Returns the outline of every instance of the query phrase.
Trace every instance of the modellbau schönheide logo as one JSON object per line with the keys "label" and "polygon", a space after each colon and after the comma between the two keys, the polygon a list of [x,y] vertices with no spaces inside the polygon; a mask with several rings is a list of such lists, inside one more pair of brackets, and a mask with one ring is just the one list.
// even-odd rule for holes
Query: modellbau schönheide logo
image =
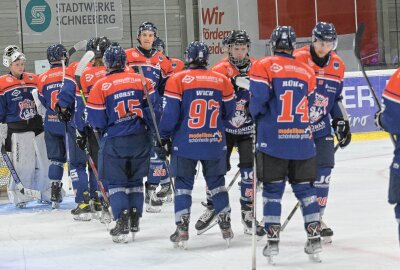
{"label": "modellbau sch\u00f6nheide logo", "polygon": [[50,7],[46,1],[44,0],[32,0],[27,4],[25,12],[25,17],[27,25],[34,31],[37,32],[42,32],[46,30],[49,26],[51,21],[51,11]]}

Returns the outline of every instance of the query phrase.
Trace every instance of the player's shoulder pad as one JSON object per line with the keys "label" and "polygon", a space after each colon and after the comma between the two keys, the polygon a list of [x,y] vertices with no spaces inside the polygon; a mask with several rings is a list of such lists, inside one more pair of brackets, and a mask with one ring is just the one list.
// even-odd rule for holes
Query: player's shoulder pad
{"label": "player's shoulder pad", "polygon": [[36,74],[27,72],[24,72],[23,74],[24,81],[32,83],[37,83],[39,78]]}

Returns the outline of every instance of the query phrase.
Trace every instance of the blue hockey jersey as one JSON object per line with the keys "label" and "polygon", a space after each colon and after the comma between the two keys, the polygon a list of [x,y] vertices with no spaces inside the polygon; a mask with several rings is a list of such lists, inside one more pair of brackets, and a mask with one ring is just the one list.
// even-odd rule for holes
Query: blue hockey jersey
{"label": "blue hockey jersey", "polygon": [[250,112],[257,124],[257,141],[256,146],[257,150],[277,158],[293,160],[304,160],[315,156],[316,152],[309,120],[309,113],[308,96],[313,93],[315,86],[315,78],[313,70],[303,63],[286,54],[276,54],[275,56],[261,58],[254,63],[250,73],[250,90],[251,94],[250,103]]}
{"label": "blue hockey jersey", "polygon": [[221,74],[214,71],[203,69],[189,69],[177,73],[170,77],[165,88],[165,94],[166,102],[160,122],[160,132],[162,138],[172,138],[173,154],[179,156],[191,159],[202,160],[216,160],[226,156],[226,146],[224,121],[231,118],[235,108],[235,104],[233,92],[233,87],[228,78]]}
{"label": "blue hockey jersey", "polygon": [[314,70],[316,78],[316,89],[309,101],[311,106],[310,111],[310,120],[314,138],[323,137],[332,133],[331,128],[331,118],[345,118],[338,104],[342,99],[343,80],[344,80],[345,65],[339,56],[334,52],[330,52],[330,58],[327,64],[322,68],[315,64],[312,60],[312,58],[309,45],[294,51],[295,58],[310,66]]}

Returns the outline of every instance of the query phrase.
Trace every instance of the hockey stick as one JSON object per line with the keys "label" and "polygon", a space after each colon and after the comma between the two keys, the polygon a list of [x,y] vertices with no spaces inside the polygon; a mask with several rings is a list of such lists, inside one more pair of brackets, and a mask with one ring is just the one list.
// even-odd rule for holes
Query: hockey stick
{"label": "hockey stick", "polygon": [[[153,106],[147,85],[143,71],[143,67],[141,66],[137,68],[141,76],[142,85],[143,85],[147,97],[147,101],[149,106],[151,116],[154,126],[158,142],[161,146],[161,138],[160,134],[156,120],[155,114]],[[165,160],[167,172],[171,179],[171,185],[175,194],[176,191],[175,186],[172,178],[171,178],[169,162],[168,159]]]}
{"label": "hockey stick", "polygon": [[84,40],[80,41],[73,45],[73,47],[71,47],[68,51],[69,56],[71,56],[77,51],[85,49],[87,44],[87,40]]}
{"label": "hockey stick", "polygon": [[[204,233],[212,228],[216,225],[218,224],[218,223],[217,219],[214,219],[213,223],[211,223],[208,227],[201,231],[199,231],[198,230],[197,235],[200,235]],[[230,189],[231,189],[234,184],[236,180],[240,175],[240,170],[238,170],[234,177],[226,188],[228,193]],[[202,204],[204,205],[203,202]]]}
{"label": "hockey stick", "polygon": [[[364,77],[367,82],[369,89],[371,93],[372,94],[378,109],[377,113],[378,112],[382,110],[382,107],[378,98],[376,92],[373,87],[372,84],[367,75],[361,59],[361,44],[362,38],[365,28],[365,27],[364,23],[361,23],[358,27],[357,31],[355,35],[354,46],[354,53],[358,61],[361,68],[362,73]],[[390,136],[393,144],[395,145],[396,144],[396,140],[392,133]]]}
{"label": "hockey stick", "polygon": [[[80,78],[83,72],[89,63],[94,57],[95,55],[93,51],[87,51],[83,56],[80,61],[77,67],[74,76],[75,74],[75,79],[78,86],[82,96],[83,94],[82,89],[80,81]],[[85,104],[87,103],[84,100]]]}
{"label": "hockey stick", "polygon": [[29,189],[24,187],[19,177],[11,160],[6,150],[4,145],[2,145],[1,148],[1,152],[4,160],[10,172],[18,190],[24,195],[32,197],[36,199],[40,199],[41,201],[41,192],[37,190]]}
{"label": "hockey stick", "polygon": [[256,270],[256,248],[257,244],[256,237],[256,231],[257,227],[256,218],[257,187],[257,174],[256,153],[256,126],[257,128],[256,120],[254,120],[253,130],[252,147],[254,167],[253,171],[253,175],[252,198],[253,196],[252,205],[253,218],[252,223],[252,270]]}
{"label": "hockey stick", "polygon": [[[290,213],[281,227],[281,231],[283,231],[295,213],[300,206],[300,202],[298,201],[291,212]],[[336,152],[339,148],[340,146],[338,142],[334,148],[334,153],[336,153]]]}

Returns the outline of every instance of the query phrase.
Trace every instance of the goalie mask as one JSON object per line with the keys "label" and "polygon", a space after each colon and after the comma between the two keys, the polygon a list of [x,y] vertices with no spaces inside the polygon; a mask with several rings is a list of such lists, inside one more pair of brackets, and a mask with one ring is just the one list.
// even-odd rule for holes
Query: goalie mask
{"label": "goalie mask", "polygon": [[24,54],[20,52],[18,47],[15,45],[10,45],[6,47],[3,54],[3,65],[6,67],[10,67],[12,63],[18,60],[22,60],[25,61],[26,59]]}

